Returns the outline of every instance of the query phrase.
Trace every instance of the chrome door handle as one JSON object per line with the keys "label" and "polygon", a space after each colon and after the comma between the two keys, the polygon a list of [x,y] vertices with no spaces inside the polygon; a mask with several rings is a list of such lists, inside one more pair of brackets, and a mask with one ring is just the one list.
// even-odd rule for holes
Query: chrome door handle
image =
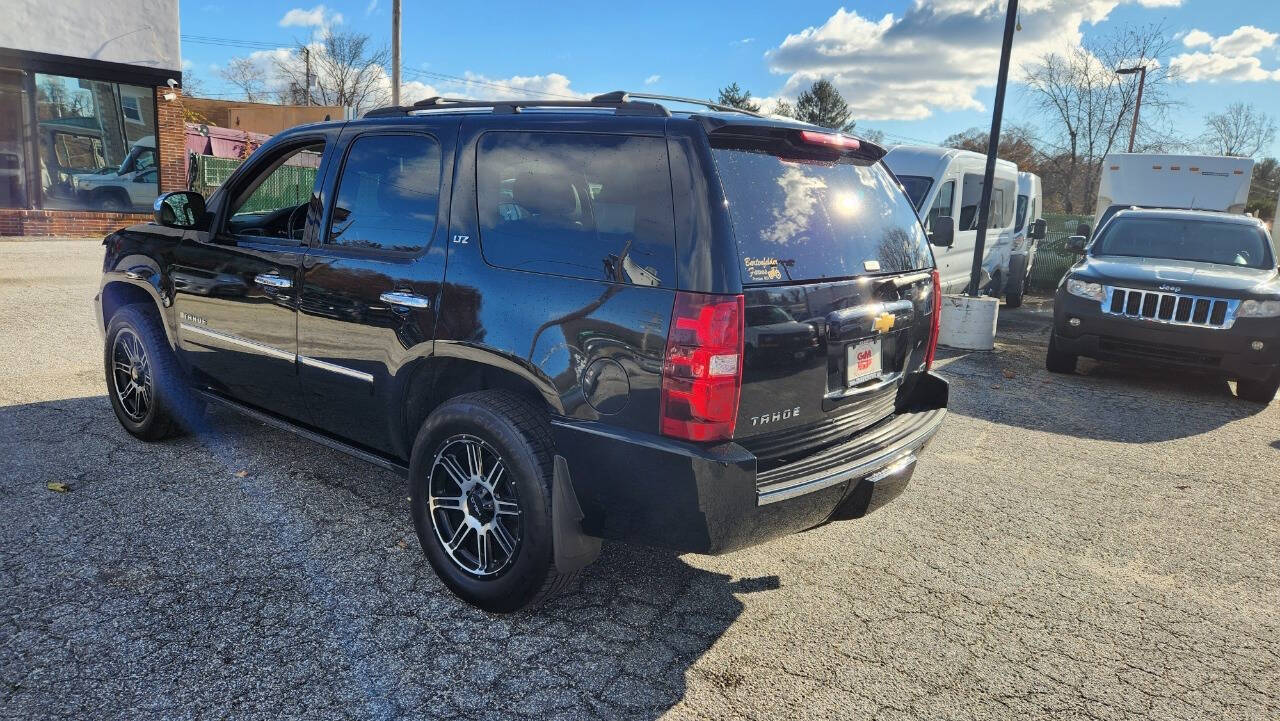
{"label": "chrome door handle", "polygon": [[425,309],[430,308],[431,304],[430,299],[407,291],[390,291],[380,294],[379,299],[383,302],[391,305],[415,309]]}
{"label": "chrome door handle", "polygon": [[255,276],[254,280],[256,284],[267,287],[276,288],[291,288],[293,284],[291,279],[279,275],[273,271],[272,272],[259,274]]}

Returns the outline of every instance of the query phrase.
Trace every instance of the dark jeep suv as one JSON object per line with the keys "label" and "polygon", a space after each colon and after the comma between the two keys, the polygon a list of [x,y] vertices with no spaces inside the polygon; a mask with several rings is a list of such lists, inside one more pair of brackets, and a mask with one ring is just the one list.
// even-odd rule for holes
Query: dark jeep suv
{"label": "dark jeep suv", "polygon": [[[1054,325],[1047,355],[1047,370],[1063,373],[1074,372],[1079,355],[1107,361],[1136,361],[1209,372],[1236,380],[1239,398],[1268,404],[1280,388],[1280,285],[1275,248],[1263,224],[1254,217],[1203,211],[1130,209],[1120,211],[1103,224],[1084,257],[1065,274],[1055,296]],[[1072,236],[1069,244],[1084,251],[1085,236]]]}
{"label": "dark jeep suv", "polygon": [[221,404],[408,476],[417,537],[438,575],[457,595],[485,609],[506,612],[547,597],[597,556],[601,537],[664,546],[684,552],[720,553],[834,520],[860,516],[898,493],[945,415],[948,385],[930,372],[937,334],[939,296],[931,249],[912,206],[881,161],[882,147],[819,128],[714,106],[674,113],[654,98],[612,93],[587,101],[428,101],[370,112],[362,120],[297,127],[274,137],[242,165],[207,201],[192,192],[169,193],[156,200],[156,220],[108,236],[100,301],[106,377],[116,414],[129,433],[150,441],[201,425],[205,404]]}

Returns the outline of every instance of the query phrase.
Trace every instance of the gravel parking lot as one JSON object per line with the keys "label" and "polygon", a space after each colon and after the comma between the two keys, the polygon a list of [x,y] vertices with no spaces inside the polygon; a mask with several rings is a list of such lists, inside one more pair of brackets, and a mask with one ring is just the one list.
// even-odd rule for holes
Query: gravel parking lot
{"label": "gravel parking lot", "polygon": [[1178,374],[1087,365],[1077,377],[1051,377],[1042,369],[1050,312],[1044,301],[1002,314],[1000,344],[994,354],[944,354],[954,411],[922,460],[907,492],[882,512],[722,557],[685,556],[609,543],[576,592],[536,612],[507,617],[489,616],[455,600],[434,577],[414,538],[403,483],[396,476],[226,412],[215,412],[215,433],[152,445],[136,442],[117,425],[105,396],[100,341],[91,317],[102,250],[95,242],[0,242],[0,716],[7,718],[437,718],[1278,719],[1280,708],[1280,402],[1265,408],[1233,399],[1227,384]]}

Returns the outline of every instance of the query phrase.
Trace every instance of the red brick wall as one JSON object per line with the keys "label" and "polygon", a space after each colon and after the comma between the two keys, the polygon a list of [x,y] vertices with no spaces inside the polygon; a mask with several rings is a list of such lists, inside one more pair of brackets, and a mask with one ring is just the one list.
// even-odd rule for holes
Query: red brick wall
{"label": "red brick wall", "polygon": [[[115,213],[75,210],[29,210],[0,208],[0,235],[35,236],[92,237],[104,236],[122,227],[146,221],[152,217],[149,213]],[[185,127],[181,90],[160,86],[154,89],[157,108],[157,134],[160,192],[187,189],[187,162],[185,146]],[[174,93],[175,100],[165,100],[166,93]]]}
{"label": "red brick wall", "polygon": [[[185,128],[182,96],[180,88],[169,89],[166,85],[155,88],[157,111],[157,138],[159,161],[159,183],[161,192],[187,189],[187,155],[185,147]],[[164,95],[171,93],[176,96],[174,100],[165,100]]]}
{"label": "red brick wall", "polygon": [[71,237],[103,237],[120,228],[150,220],[151,214],[53,210],[26,210],[0,209],[0,235]]}

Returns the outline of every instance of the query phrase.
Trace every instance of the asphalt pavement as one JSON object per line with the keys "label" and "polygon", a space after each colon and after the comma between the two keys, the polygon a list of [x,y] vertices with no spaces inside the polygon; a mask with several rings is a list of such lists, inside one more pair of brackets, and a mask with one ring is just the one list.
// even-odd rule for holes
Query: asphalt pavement
{"label": "asphalt pavement", "polygon": [[19,719],[283,718],[706,719],[1278,719],[1280,704],[1280,402],[1264,407],[1236,400],[1226,383],[1182,374],[1083,363],[1077,376],[1049,376],[1042,367],[1050,314],[1045,300],[1002,312],[995,353],[942,353],[942,373],[952,381],[952,412],[901,498],[863,520],[834,524],[726,556],[706,557],[609,544],[574,592],[535,612],[493,617],[459,602],[436,580],[415,539],[401,478],[225,411],[213,412],[211,433],[147,445],[121,430],[105,397],[100,340],[91,315],[103,249],[91,241],[0,242],[0,717]]}

